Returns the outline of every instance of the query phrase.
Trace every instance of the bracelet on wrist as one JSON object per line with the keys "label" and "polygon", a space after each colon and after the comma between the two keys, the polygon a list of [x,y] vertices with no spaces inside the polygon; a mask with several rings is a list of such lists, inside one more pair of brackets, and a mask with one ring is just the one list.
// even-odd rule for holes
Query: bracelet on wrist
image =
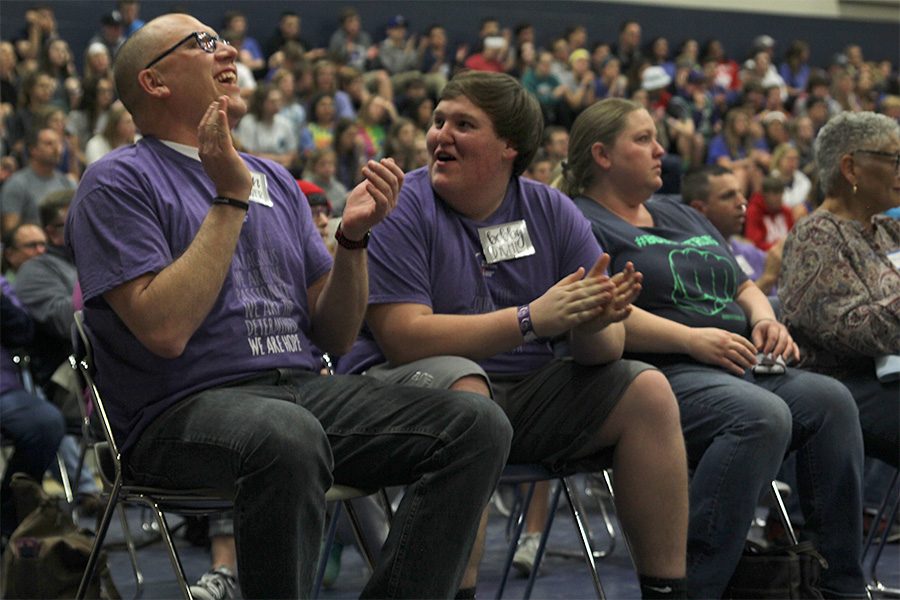
{"label": "bracelet on wrist", "polygon": [[216,196],[212,201],[213,204],[226,205],[234,207],[239,208],[245,211],[249,211],[250,203],[247,201],[237,199],[223,196]]}
{"label": "bracelet on wrist", "polygon": [[361,240],[351,240],[344,235],[341,224],[339,224],[335,232],[335,239],[340,246],[346,249],[352,250],[361,249],[365,249],[368,245],[370,237],[370,233],[368,230]]}
{"label": "bracelet on wrist", "polygon": [[519,329],[525,343],[536,341],[538,337],[533,328],[530,312],[530,304],[519,306],[517,312],[517,318]]}

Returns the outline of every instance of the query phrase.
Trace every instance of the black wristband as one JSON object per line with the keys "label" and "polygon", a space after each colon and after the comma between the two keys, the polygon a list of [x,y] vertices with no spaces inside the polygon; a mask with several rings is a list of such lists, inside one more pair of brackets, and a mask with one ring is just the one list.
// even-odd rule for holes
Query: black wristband
{"label": "black wristband", "polygon": [[344,235],[341,225],[339,224],[335,232],[335,239],[339,245],[346,249],[352,250],[361,249],[365,249],[368,245],[370,234],[368,230],[362,240],[351,240]]}
{"label": "black wristband", "polygon": [[250,204],[249,201],[245,201],[223,196],[216,196],[212,201],[213,205],[214,204],[226,205],[234,207],[239,208],[245,211],[249,211]]}

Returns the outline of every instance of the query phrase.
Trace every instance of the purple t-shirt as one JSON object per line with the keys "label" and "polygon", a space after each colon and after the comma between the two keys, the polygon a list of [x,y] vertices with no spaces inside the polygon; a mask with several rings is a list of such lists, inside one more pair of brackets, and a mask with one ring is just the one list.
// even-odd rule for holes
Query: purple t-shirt
{"label": "purple t-shirt", "polygon": [[[397,207],[385,221],[373,230],[369,248],[370,304],[397,303],[415,303],[429,306],[435,314],[480,314],[532,302],[561,279],[581,267],[590,269],[601,253],[589,224],[566,196],[542,184],[522,178],[512,178],[501,206],[485,222],[476,222],[459,214],[437,196],[431,186],[427,167],[407,173]],[[478,362],[489,373],[524,373],[540,367],[554,358],[549,343],[532,342]],[[350,353],[341,359],[340,371],[358,373],[386,359],[368,332],[364,331]],[[479,229],[496,241],[495,256],[513,255],[528,246],[518,222],[524,220],[533,251],[531,255],[490,263],[486,260]]]}
{"label": "purple t-shirt", "polygon": [[751,242],[745,242],[732,237],[729,241],[732,253],[741,269],[748,278],[754,281],[763,275],[765,265],[766,253],[758,248]]}
{"label": "purple t-shirt", "polygon": [[[711,139],[708,147],[706,164],[715,164],[720,157],[727,157],[733,160],[746,159],[747,153],[743,147],[738,147],[736,156],[732,156],[724,137],[724,135],[720,134]],[[768,151],[768,147],[765,141],[761,139],[753,140],[752,148],[761,150]]]}
{"label": "purple t-shirt", "polygon": [[[0,344],[0,395],[23,388],[19,368],[13,361],[13,355],[10,349],[5,345]],[[0,294],[10,302],[14,311],[20,311],[23,318],[27,311],[16,295],[12,286],[6,278],[0,275]],[[12,324],[8,321],[3,320],[3,340],[12,345],[12,336],[7,328]],[[7,314],[4,308],[4,319]]]}
{"label": "purple t-shirt", "polygon": [[216,190],[199,162],[147,136],[136,144],[112,152],[86,170],[69,213],[66,236],[76,262],[85,305],[85,319],[92,337],[97,368],[96,380],[108,403],[112,425],[122,448],[128,448],[153,419],[179,400],[196,392],[275,368],[318,369],[306,332],[311,328],[306,289],[329,271],[332,261],[312,221],[309,206],[292,177],[274,162],[242,154],[255,179],[252,200],[229,271],[217,300],[181,356],[172,360],[155,355],[139,342],[102,297],[104,293],[143,274],[160,272],[187,250],[208,212]]}

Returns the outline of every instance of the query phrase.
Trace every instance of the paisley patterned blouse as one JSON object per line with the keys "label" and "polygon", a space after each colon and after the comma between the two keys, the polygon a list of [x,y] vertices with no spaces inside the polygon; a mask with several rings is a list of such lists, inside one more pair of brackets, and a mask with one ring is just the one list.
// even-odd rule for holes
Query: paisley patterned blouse
{"label": "paisley patterned blouse", "polygon": [[874,357],[885,354],[900,354],[900,221],[883,215],[874,216],[868,229],[858,222],[839,218],[828,212],[820,210],[799,222],[789,234],[784,247],[782,274],[779,283],[779,296],[782,303],[783,317],[803,354],[800,366],[837,376],[853,373],[874,373]]}

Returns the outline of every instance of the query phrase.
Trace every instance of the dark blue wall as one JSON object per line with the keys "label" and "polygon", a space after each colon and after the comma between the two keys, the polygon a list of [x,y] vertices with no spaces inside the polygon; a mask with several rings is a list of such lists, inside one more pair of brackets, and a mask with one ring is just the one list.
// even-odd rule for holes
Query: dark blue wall
{"label": "dark blue wall", "polygon": [[[506,28],[522,22],[534,24],[539,42],[545,43],[563,32],[568,24],[585,24],[591,41],[614,41],[619,23],[626,19],[636,19],[642,24],[644,41],[658,35],[666,35],[673,50],[685,38],[692,37],[701,41],[713,37],[721,39],[732,58],[743,59],[754,37],[765,32],[778,40],[778,58],[793,38],[806,39],[812,46],[812,63],[824,66],[848,43],[860,43],[867,59],[890,59],[897,65],[900,53],[900,22],[892,24],[810,17],[775,16],[751,13],[697,10],[562,0],[523,1],[407,0],[386,2],[364,1],[351,2],[314,0],[302,2],[271,1],[145,0],[141,3],[141,15],[145,20],[180,7],[213,27],[219,28],[222,14],[227,8],[240,8],[248,15],[251,34],[263,43],[274,28],[281,10],[297,10],[303,18],[302,35],[314,44],[324,45],[338,24],[337,15],[343,6],[354,6],[361,14],[364,28],[378,41],[382,38],[383,26],[389,16],[400,12],[409,20],[411,32],[420,32],[435,21],[447,27],[452,44],[470,41],[475,37],[481,18],[496,16]],[[61,35],[71,43],[79,61],[86,42],[98,27],[99,16],[116,5],[113,1],[44,0],[43,4],[52,6],[58,19]],[[24,25],[24,10],[36,2],[17,0],[1,0],[0,5],[0,37],[11,40]]]}

